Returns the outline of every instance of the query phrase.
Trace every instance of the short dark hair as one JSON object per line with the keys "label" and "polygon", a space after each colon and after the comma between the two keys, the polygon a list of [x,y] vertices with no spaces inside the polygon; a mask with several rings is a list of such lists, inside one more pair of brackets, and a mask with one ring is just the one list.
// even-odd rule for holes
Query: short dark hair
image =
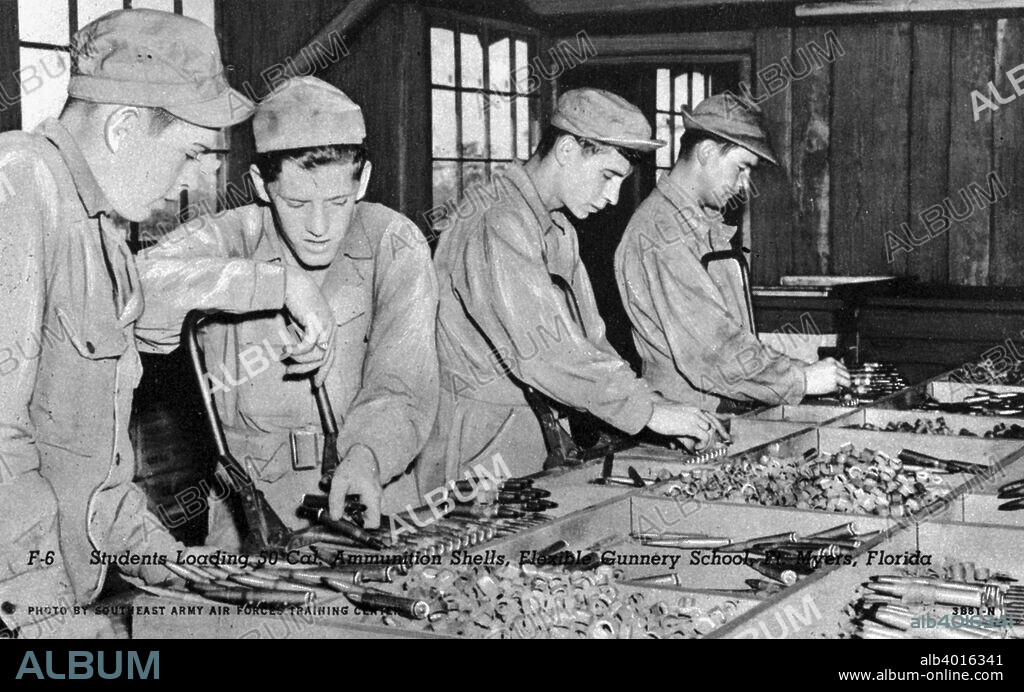
{"label": "short dark hair", "polygon": [[566,131],[554,126],[548,126],[543,132],[533,156],[543,158],[550,154],[559,138],[566,136],[574,138],[580,145],[583,151],[588,155],[596,153],[606,148],[614,149],[633,166],[639,165],[643,160],[643,151],[602,143]]}
{"label": "short dark hair", "polygon": [[283,163],[288,159],[306,171],[315,167],[332,164],[350,164],[354,165],[353,178],[359,178],[369,157],[368,151],[364,145],[351,145],[334,144],[323,146],[273,151],[256,155],[255,164],[266,183],[273,182],[279,177]]}
{"label": "short dark hair", "polygon": [[162,107],[152,107],[147,109],[151,114],[149,125],[149,135],[158,135],[175,123],[182,120]]}
{"label": "short dark hair", "polygon": [[681,137],[679,147],[679,160],[688,160],[692,155],[697,146],[704,141],[711,141],[719,146],[720,153],[724,154],[735,148],[741,148],[740,145],[705,130],[699,129],[686,129]]}
{"label": "short dark hair", "polygon": [[[136,106],[141,110],[149,112],[150,116],[148,134],[153,135],[159,135],[169,127],[182,120],[162,107],[152,107]],[[63,107],[60,115],[63,115],[74,109],[83,109],[86,115],[91,115],[101,104],[73,97],[68,97]]]}

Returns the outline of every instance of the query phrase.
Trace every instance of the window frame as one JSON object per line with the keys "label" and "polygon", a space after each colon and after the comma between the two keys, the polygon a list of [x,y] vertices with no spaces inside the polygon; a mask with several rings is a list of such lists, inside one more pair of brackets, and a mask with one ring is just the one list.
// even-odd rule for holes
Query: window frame
{"label": "window frame", "polygon": [[[692,109],[694,105],[694,84],[693,75],[708,62],[680,61],[669,63],[655,67],[655,96],[654,125],[657,133],[658,118],[662,115],[668,115],[669,137],[667,148],[669,155],[669,162],[667,166],[659,166],[656,155],[654,159],[654,181],[658,180],[661,172],[670,171],[678,158],[678,142],[685,128],[681,125],[677,133],[676,116],[682,117],[683,110],[676,110],[676,79],[685,72],[688,76],[687,83],[687,95],[684,106]],[[657,91],[658,87],[657,73],[662,70],[667,70],[669,74],[669,87],[668,102],[669,110],[663,110],[658,107]],[[708,98],[712,92],[712,72],[705,71],[700,73],[704,76],[704,93],[702,100]]]}
{"label": "window frame", "polygon": [[[492,33],[509,38],[509,58],[510,74],[516,71],[517,41],[525,41],[527,45],[526,65],[532,68],[533,62],[540,54],[543,38],[542,32],[530,26],[438,8],[428,8],[425,12],[426,26],[427,63],[433,65],[431,32],[434,28],[452,31],[454,70],[452,85],[434,83],[432,68],[427,70],[427,104],[430,133],[429,157],[430,165],[430,197],[432,205],[439,206],[462,201],[467,191],[465,183],[465,165],[476,163],[483,165],[489,181],[495,167],[528,158],[537,144],[540,134],[540,116],[543,86],[528,92],[517,92],[515,81],[510,78],[509,92],[491,89],[489,44]],[[511,119],[511,157],[495,157],[491,148],[491,123],[490,108],[484,110],[483,123],[486,156],[466,157],[463,148],[463,94],[482,94],[484,98],[503,98],[508,100]],[[434,156],[433,103],[435,90],[444,91],[454,94],[455,119],[455,156]],[[482,71],[480,88],[461,85],[462,62],[461,33],[478,35],[481,43]],[[456,164],[456,197],[438,201],[435,195],[433,176],[436,161]],[[519,151],[518,132],[518,117],[516,103],[517,98],[526,98],[529,121],[529,133],[526,152]]]}

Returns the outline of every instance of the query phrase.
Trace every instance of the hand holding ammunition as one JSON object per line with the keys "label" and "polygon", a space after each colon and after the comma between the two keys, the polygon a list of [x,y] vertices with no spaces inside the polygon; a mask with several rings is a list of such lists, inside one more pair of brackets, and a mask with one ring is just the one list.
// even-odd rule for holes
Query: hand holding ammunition
{"label": "hand holding ammunition", "polygon": [[833,358],[826,358],[804,368],[804,372],[806,385],[804,394],[811,396],[827,394],[835,391],[840,388],[849,388],[851,384],[851,378],[848,370],[843,364]]}
{"label": "hand holding ammunition", "polygon": [[366,447],[358,444],[353,446],[335,471],[331,483],[329,499],[330,510],[329,515],[332,520],[341,519],[345,513],[346,497],[349,493],[358,494],[365,508],[365,526],[372,529],[380,526],[381,507],[383,491],[377,462],[372,452]]}

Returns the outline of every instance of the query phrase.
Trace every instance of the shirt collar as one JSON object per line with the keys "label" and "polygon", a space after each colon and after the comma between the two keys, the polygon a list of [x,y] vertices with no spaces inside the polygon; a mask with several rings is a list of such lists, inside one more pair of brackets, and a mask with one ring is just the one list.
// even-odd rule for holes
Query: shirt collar
{"label": "shirt collar", "polygon": [[691,197],[686,191],[670,180],[666,173],[657,184],[657,189],[676,209],[678,213],[673,216],[680,221],[680,227],[688,228],[702,240],[706,240],[709,246],[714,249],[727,248],[738,227],[725,224],[724,218],[720,212],[712,208],[705,207]]}
{"label": "shirt collar", "polygon": [[36,128],[36,132],[50,140],[57,148],[70,172],[78,194],[84,205],[89,216],[92,217],[112,211],[112,207],[106,195],[101,188],[77,144],[69,131],[58,120],[50,118],[46,120]]}
{"label": "shirt collar", "polygon": [[259,208],[262,231],[253,252],[253,258],[261,261],[284,260],[283,249],[277,232],[272,210],[270,205],[261,205]]}
{"label": "shirt collar", "polygon": [[364,203],[357,203],[356,208],[353,214],[350,227],[343,241],[341,252],[348,257],[352,259],[366,260],[373,259],[373,254],[368,236],[363,213],[366,208]]}
{"label": "shirt collar", "polygon": [[545,235],[555,228],[564,234],[571,225],[567,217],[559,211],[548,211],[541,199],[533,180],[529,177],[523,165],[518,162],[513,162],[506,167],[502,174],[520,193],[535,216]]}

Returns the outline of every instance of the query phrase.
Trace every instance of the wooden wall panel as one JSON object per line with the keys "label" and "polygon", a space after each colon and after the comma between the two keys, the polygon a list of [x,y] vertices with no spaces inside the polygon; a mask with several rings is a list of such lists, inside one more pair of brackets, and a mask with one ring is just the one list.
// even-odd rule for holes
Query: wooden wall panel
{"label": "wooden wall panel", "polygon": [[[779,208],[780,189],[763,172],[759,181],[767,193],[752,202],[755,250],[761,248],[753,267],[756,284],[772,284],[787,273],[859,274],[876,273],[915,276],[927,284],[1024,286],[1024,197],[1017,193],[1024,178],[1024,113],[1006,71],[1024,63],[1024,19],[1019,15],[1007,19],[977,18],[961,13],[949,17],[902,23],[845,21],[834,28],[845,51],[830,67],[792,81],[790,102],[792,129],[790,152],[779,152],[790,159],[791,212]],[[821,44],[828,27],[815,25],[758,29],[755,44],[758,56],[773,56],[790,51],[799,73],[796,50],[813,40]],[[973,208],[968,219],[951,219],[947,232],[933,225],[933,236],[910,251],[894,251],[892,263],[887,261],[885,233],[919,241],[930,236],[921,212],[944,203],[959,212]],[[996,111],[983,109],[976,123],[971,94],[976,91],[994,100],[987,87],[990,79],[1007,102]],[[994,204],[977,196],[978,186],[987,195],[993,171],[999,177],[999,198]]]}
{"label": "wooden wall panel", "polygon": [[[1009,194],[992,205],[992,238],[989,285],[1024,285],[1024,196],[1018,193],[1024,180],[1024,100],[1008,103],[990,116],[993,124],[994,161],[996,174]],[[995,84],[998,91],[1004,98],[1019,98],[1005,73],[1024,63],[1024,19],[1016,18],[998,21],[997,30]],[[978,199],[979,206],[989,202]],[[988,184],[983,182],[981,186],[988,190]],[[1019,77],[1019,70],[1013,74]]]}
{"label": "wooden wall panel", "polygon": [[842,26],[836,33],[847,53],[833,64],[833,108],[831,140],[832,183],[831,187],[832,249],[831,265],[836,274],[886,274],[889,270],[885,252],[885,232],[897,230],[907,218],[908,156],[908,124],[910,57],[909,25],[905,23]]}
{"label": "wooden wall panel", "polygon": [[393,4],[384,8],[365,25],[348,44],[349,56],[324,72],[321,77],[339,87],[362,107],[367,128],[367,141],[374,167],[368,199],[385,204],[404,213],[425,229],[426,225],[423,215],[431,206],[431,150],[429,110],[425,105],[430,103],[429,78],[429,35],[425,18],[420,8]]}
{"label": "wooden wall panel", "polygon": [[[265,71],[300,50],[311,37],[345,7],[345,0],[305,0],[300,3],[283,3],[266,0],[217,0],[215,5],[218,19],[218,31],[223,59],[231,85],[246,94],[264,95],[268,89],[268,81],[274,82],[274,73]],[[246,123],[232,129],[230,136],[231,147],[225,167],[227,181],[236,186],[241,186],[254,154],[251,126]]]}
{"label": "wooden wall panel", "polygon": [[[754,182],[759,195],[751,205],[751,274],[755,285],[769,282],[790,270],[790,225],[788,221],[792,215],[792,200],[788,178],[792,167],[791,156],[791,89],[773,95],[761,104],[772,139],[773,146],[779,158],[780,167],[763,164],[755,175]],[[756,49],[754,71],[790,58],[792,50],[792,29],[784,28],[759,31],[755,40]]]}
{"label": "wooden wall panel", "polygon": [[0,2],[0,87],[3,95],[11,98],[3,98],[0,104],[0,131],[21,129],[21,112],[20,103],[10,103],[14,100],[20,99],[21,90],[15,72],[20,66],[20,56],[18,39],[19,30],[17,2]]}
{"label": "wooden wall panel", "polygon": [[[827,29],[820,27],[801,27],[796,30],[794,43],[793,74],[800,75],[809,67],[809,74],[793,82],[792,193],[794,200],[794,210],[791,242],[792,274],[828,274],[831,268],[831,201],[830,197],[831,159],[831,126],[833,65],[822,61],[814,68],[814,59],[806,48],[811,41],[821,44]],[[836,60],[848,59],[845,55]]]}
{"label": "wooden wall panel", "polygon": [[[950,105],[950,152],[948,197],[954,209],[963,211],[967,206],[959,194],[972,182],[982,182],[992,168],[992,114],[985,112],[975,123],[971,97],[972,91],[984,87],[993,77],[993,62],[996,19],[957,22],[953,28],[952,83]],[[953,221],[949,230],[949,278],[951,283],[961,285],[988,285],[991,211],[986,208],[977,211],[963,221]]]}
{"label": "wooden wall panel", "polygon": [[395,125],[400,113],[406,112],[403,103],[403,81],[397,78],[400,72],[399,47],[403,42],[401,31],[401,8],[391,4],[367,23],[347,44],[349,56],[327,69],[320,77],[340,88],[362,107],[367,129],[367,143],[373,163],[374,169],[368,196],[372,200],[397,208],[401,201],[399,180],[402,175],[400,137]]}
{"label": "wooden wall panel", "polygon": [[[915,238],[931,238],[908,253],[904,251],[894,251],[894,257],[904,257],[906,275],[915,275],[925,282],[944,283],[948,278],[949,236],[943,232],[932,239],[919,215],[929,207],[942,202],[948,188],[950,98],[950,75],[952,28],[947,24],[919,24],[913,28],[913,56],[911,86],[910,138],[910,165],[909,234]],[[900,266],[894,263],[893,271]]]}

